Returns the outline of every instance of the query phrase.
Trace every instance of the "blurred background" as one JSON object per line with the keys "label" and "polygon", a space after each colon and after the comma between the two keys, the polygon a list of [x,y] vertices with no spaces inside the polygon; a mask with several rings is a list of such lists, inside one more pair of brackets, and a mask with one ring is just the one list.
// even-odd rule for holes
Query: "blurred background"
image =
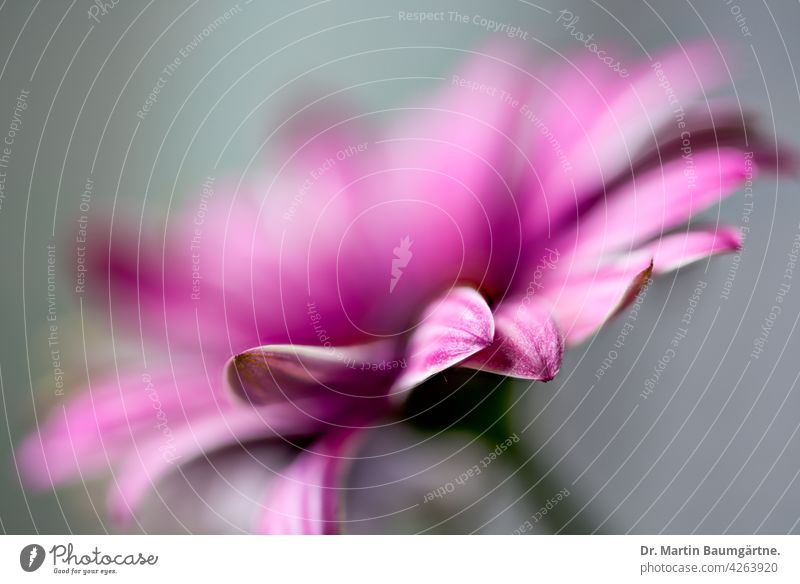
{"label": "blurred background", "polygon": [[[93,308],[73,292],[78,279],[73,251],[65,242],[81,216],[116,206],[136,221],[164,218],[183,198],[196,196],[207,175],[239,177],[248,165],[265,163],[272,144],[263,140],[308,86],[342,91],[355,110],[374,111],[410,102],[438,87],[465,55],[501,34],[470,22],[406,22],[398,11],[456,11],[518,26],[526,35],[513,41],[551,59],[583,48],[556,20],[563,9],[580,17],[576,28],[609,43],[629,60],[697,39],[715,42],[733,71],[736,83],[726,90],[786,146],[800,149],[800,92],[795,61],[800,54],[800,5],[795,1],[634,2],[476,1],[403,2],[322,0],[317,2],[145,1],[106,2],[5,0],[0,6],[0,136],[14,127],[0,194],[0,323],[0,413],[0,530],[9,533],[114,532],[105,514],[103,484],[90,481],[56,491],[34,492],[21,485],[12,448],[63,395],[85,382],[88,367],[120,358],[93,319],[81,317]],[[800,223],[797,180],[765,176],[756,183],[749,233],[742,253],[704,262],[651,284],[622,348],[614,345],[628,316],[622,315],[591,341],[568,353],[559,377],[549,384],[514,383],[511,421],[526,457],[504,460],[446,501],[418,505],[448,475],[424,476],[440,459],[456,457],[458,472],[477,463],[495,444],[458,433],[436,436],[423,458],[358,462],[352,472],[348,506],[354,532],[397,532],[800,533],[800,402],[797,322],[800,315],[800,289],[790,288],[760,356],[752,358],[753,345],[775,301]],[[686,338],[655,384],[649,383],[700,281],[706,285]],[[739,226],[746,201],[741,191],[707,216]],[[554,521],[531,521],[541,505],[565,491]],[[390,429],[409,446],[421,441],[425,428]],[[386,477],[386,488],[357,490],[378,472]],[[57,334],[59,372],[54,374],[52,333]],[[155,100],[145,105],[160,76],[164,81]],[[165,501],[171,501],[169,481],[160,486]],[[542,481],[529,493],[533,468]],[[363,452],[381,448],[379,436]]]}

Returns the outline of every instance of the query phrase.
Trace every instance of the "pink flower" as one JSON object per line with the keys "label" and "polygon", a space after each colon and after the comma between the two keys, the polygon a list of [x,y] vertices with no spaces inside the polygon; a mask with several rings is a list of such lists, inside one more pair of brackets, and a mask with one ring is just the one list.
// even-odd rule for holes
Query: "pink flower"
{"label": "pink flower", "polygon": [[89,281],[115,321],[123,320],[142,336],[142,367],[118,371],[67,402],[20,449],[28,480],[44,487],[111,469],[110,508],[116,518],[130,521],[155,482],[181,464],[233,445],[264,441],[291,456],[266,483],[252,530],[269,533],[330,533],[340,529],[340,487],[360,437],[395,412],[407,393],[446,368],[461,367],[532,380],[550,381],[559,371],[564,347],[583,341],[634,299],[649,278],[740,246],[739,231],[729,226],[686,224],[692,215],[709,209],[742,185],[760,167],[777,163],[736,110],[699,100],[720,81],[722,70],[706,49],[696,47],[640,65],[623,81],[591,55],[572,62],[527,65],[505,50],[472,57],[427,106],[413,109],[375,135],[367,132],[364,116],[322,114],[316,104],[301,108],[289,123],[291,138],[284,163],[274,174],[222,185],[211,179],[166,228],[167,235],[130,233],[128,224],[114,224],[113,237],[93,241]]}

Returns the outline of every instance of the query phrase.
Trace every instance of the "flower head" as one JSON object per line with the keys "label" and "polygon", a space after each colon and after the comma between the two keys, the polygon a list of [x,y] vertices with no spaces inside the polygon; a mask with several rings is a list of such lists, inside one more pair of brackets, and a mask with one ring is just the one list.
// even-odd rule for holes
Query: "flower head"
{"label": "flower head", "polygon": [[209,185],[200,207],[194,200],[167,227],[167,239],[119,235],[126,226],[115,224],[114,237],[94,242],[90,277],[113,316],[140,328],[150,365],[147,372],[124,371],[76,396],[21,447],[28,479],[45,487],[112,467],[111,510],[119,520],[132,519],[152,484],[178,465],[235,444],[266,443],[287,454],[266,482],[251,529],[262,532],[327,533],[340,529],[339,486],[359,439],[426,380],[454,366],[546,382],[558,374],[564,349],[584,340],[632,301],[651,277],[740,246],[739,231],[728,226],[688,224],[691,216],[710,208],[751,178],[756,169],[776,163],[740,115],[723,105],[699,101],[718,81],[718,68],[706,48],[696,47],[642,64],[623,80],[594,59],[547,65],[525,63],[504,48],[472,56],[427,105],[411,109],[379,133],[359,116],[336,115],[309,104],[293,117],[285,162],[275,173],[225,185]]}

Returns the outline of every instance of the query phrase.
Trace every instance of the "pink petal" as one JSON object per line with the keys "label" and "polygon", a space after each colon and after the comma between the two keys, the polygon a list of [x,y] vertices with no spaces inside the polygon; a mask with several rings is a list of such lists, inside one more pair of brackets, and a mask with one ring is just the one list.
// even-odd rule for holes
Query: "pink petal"
{"label": "pink petal", "polygon": [[[86,290],[99,314],[104,311],[115,321],[129,326],[151,344],[158,342],[191,346],[195,350],[202,338],[204,352],[229,356],[231,340],[234,345],[255,334],[253,325],[241,329],[239,325],[242,303],[231,304],[232,311],[226,307],[222,275],[219,266],[226,217],[229,212],[226,193],[220,193],[203,202],[204,214],[198,215],[199,204],[195,201],[179,212],[177,224],[153,226],[146,222],[140,233],[128,222],[133,213],[124,213],[112,226],[111,218],[98,217],[96,227],[92,232],[86,249],[87,274]],[[240,203],[234,213],[238,234],[249,234],[256,213],[247,203]]]}
{"label": "pink petal", "polygon": [[[501,282],[495,293],[502,292],[502,281],[510,278],[521,250],[522,232],[521,205],[513,181],[523,154],[515,142],[523,123],[518,109],[502,99],[503,92],[520,101],[530,92],[531,79],[516,62],[511,52],[501,45],[493,45],[468,58],[447,80],[446,85],[425,103],[413,108],[386,132],[388,139],[380,145],[386,149],[386,171],[376,178],[374,190],[384,189],[385,207],[370,212],[369,224],[365,229],[375,249],[392,249],[402,237],[409,236],[414,242],[414,257],[391,299],[393,306],[409,294],[416,302],[458,281],[475,281],[492,287]],[[385,287],[383,275],[377,284],[378,289]],[[353,244],[363,247],[363,240]]]}
{"label": "pink petal", "polygon": [[[656,134],[674,124],[674,108],[653,67],[658,62],[670,83],[673,98],[687,107],[719,84],[723,68],[714,55],[715,48],[707,44],[698,44],[664,52],[642,65],[630,58],[626,50],[612,45],[604,46],[609,56],[616,57],[629,74],[626,78],[619,77],[595,57],[577,58],[574,63],[559,64],[559,71],[550,76],[555,80],[552,94],[546,95],[545,104],[534,112],[543,125],[536,151],[544,153],[543,163],[539,167],[542,184],[540,189],[534,184],[533,193],[543,190],[547,203],[534,199],[536,207],[531,218],[537,230],[556,229],[564,219],[572,221],[586,199],[631,167],[642,152],[656,148]],[[547,207],[547,216],[540,211]]]}
{"label": "pink petal", "polygon": [[169,433],[153,432],[145,439],[134,445],[124,458],[121,469],[115,475],[109,494],[109,508],[114,519],[121,522],[129,521],[148,492],[164,475],[175,470],[179,465],[209,454],[229,445],[239,445],[250,441],[280,436],[301,436],[317,432],[322,424],[314,418],[316,404],[312,401],[301,404],[276,404],[256,409],[235,409],[228,412],[210,412],[204,416],[197,416],[190,424],[170,429]]}
{"label": "pink petal", "polygon": [[[243,351],[258,343],[314,343],[318,335],[310,324],[309,303],[325,317],[325,331],[340,344],[350,344],[364,340],[348,318],[359,318],[369,304],[348,303],[351,314],[344,313],[337,285],[337,250],[344,229],[351,223],[353,210],[347,199],[328,209],[319,201],[294,201],[300,185],[258,175],[240,184],[211,180],[183,205],[169,224],[150,227],[146,221],[141,233],[118,221],[102,233],[100,222],[87,245],[88,274],[87,289],[100,309],[106,309],[116,322],[126,323],[153,345],[156,341],[193,351],[222,355],[221,366],[232,353]],[[373,270],[387,271],[371,258]],[[350,299],[353,291],[343,288],[344,300]],[[291,211],[294,219],[286,218]]]}
{"label": "pink petal", "polygon": [[598,265],[594,267],[579,263],[571,268],[562,268],[543,290],[543,295],[555,304],[554,310],[570,344],[576,344],[585,339],[632,302],[652,275],[661,274],[713,255],[733,251],[739,248],[741,240],[737,229],[728,227],[708,227],[681,233],[671,234],[615,259],[598,260]]}
{"label": "pink petal", "polygon": [[378,341],[364,345],[345,347],[327,347],[296,345],[268,345],[251,349],[232,358],[225,367],[226,384],[236,397],[252,404],[260,404],[282,400],[292,400],[309,396],[348,397],[379,397],[385,394],[389,380],[404,365],[405,361],[392,358],[396,351],[394,341]]}
{"label": "pink petal", "polygon": [[723,70],[710,45],[699,44],[657,55],[653,61],[648,61],[632,75],[631,81],[622,81],[628,87],[611,101],[583,139],[577,142],[569,157],[576,161],[575,188],[583,192],[589,185],[607,182],[626,169],[643,148],[653,142],[654,134],[675,117],[674,108],[653,65],[658,63],[673,92],[672,97],[680,103],[691,104],[697,98],[714,89],[721,82]]}
{"label": "pink petal", "polygon": [[711,226],[700,229],[696,229],[683,233],[678,233],[666,236],[657,241],[643,247],[635,252],[653,258],[654,274],[662,274],[714,255],[736,251],[741,248],[741,236],[738,229],[726,226]]}
{"label": "pink petal", "polygon": [[136,508],[136,525],[146,533],[166,533],[235,534],[252,533],[253,519],[260,510],[266,486],[295,459],[296,452],[281,440],[248,442],[243,448],[232,445],[210,455],[181,466],[179,471],[165,476],[159,481],[157,491],[146,497],[146,503]]}
{"label": "pink petal", "polygon": [[496,329],[494,343],[468,358],[462,365],[467,367],[519,378],[548,381],[555,377],[560,367],[563,353],[564,341],[560,330],[549,311],[542,303],[533,298],[517,298],[504,300],[503,304],[494,313],[494,320]]}
{"label": "pink petal", "polygon": [[269,486],[262,512],[257,521],[256,532],[267,534],[312,534],[317,535],[338,533],[340,528],[341,501],[343,497],[339,492],[341,484],[350,462],[348,455],[354,447],[358,438],[363,435],[363,431],[349,428],[329,431],[306,451],[300,454],[284,473]]}
{"label": "pink petal", "polygon": [[287,112],[286,120],[279,129],[280,150],[285,153],[285,168],[281,167],[281,174],[288,173],[288,183],[302,185],[308,178],[312,179],[303,190],[302,206],[325,204],[333,194],[359,178],[365,167],[364,153],[373,141],[369,131],[372,127],[364,123],[364,118],[342,101],[312,86],[302,93],[303,98],[316,98],[307,104],[293,103]]}
{"label": "pink petal", "polygon": [[685,174],[688,167],[685,160],[678,159],[660,168],[653,169],[633,183],[625,186],[618,192],[611,192],[604,204],[600,204],[580,220],[574,249],[577,254],[599,255],[616,251],[628,251],[641,242],[659,235],[685,221],[691,216],[710,207],[735,190],[746,178],[745,153],[735,149],[723,149],[694,155],[694,178],[690,180]]}
{"label": "pink petal", "polygon": [[38,432],[27,437],[21,445],[19,452],[23,475],[33,485],[44,488],[102,470],[115,462],[137,440],[159,432],[159,424],[165,419],[174,427],[183,425],[194,416],[209,409],[227,406],[224,399],[210,386],[202,374],[188,374],[185,370],[177,369],[175,374],[168,371],[154,372],[149,378],[138,375],[96,383],[88,390],[71,397],[62,407],[55,408]]}
{"label": "pink petal", "polygon": [[[482,194],[486,181],[496,181],[495,172],[502,174],[514,162],[501,155],[514,147],[513,137],[520,125],[520,115],[517,109],[502,98],[502,91],[516,99],[524,98],[530,90],[531,79],[515,62],[514,54],[504,46],[497,44],[467,58],[430,102],[419,108],[415,108],[391,130],[392,139],[413,139],[413,144],[401,151],[401,162],[408,167],[432,168],[445,172],[446,176],[427,176],[431,184],[440,184],[443,188],[431,190],[425,194],[435,200],[445,198],[454,187],[454,177],[467,189],[484,198],[487,205],[495,204],[492,198]],[[502,199],[506,194],[494,193],[493,197]],[[498,166],[493,172],[492,165]]]}
{"label": "pink petal", "polygon": [[440,299],[433,302],[412,334],[406,351],[408,366],[392,386],[391,394],[400,395],[432,376],[460,362],[491,344],[495,333],[494,322],[491,310],[485,300],[475,289],[468,287],[458,287],[452,289]]}
{"label": "pink petal", "polygon": [[592,334],[608,320],[617,314],[633,301],[650,278],[653,268],[652,259],[641,255],[631,255],[612,261],[606,261],[594,267],[588,266],[576,267],[570,270],[560,284],[551,283],[542,290],[542,297],[552,305],[552,310],[563,331],[567,344],[577,344]]}

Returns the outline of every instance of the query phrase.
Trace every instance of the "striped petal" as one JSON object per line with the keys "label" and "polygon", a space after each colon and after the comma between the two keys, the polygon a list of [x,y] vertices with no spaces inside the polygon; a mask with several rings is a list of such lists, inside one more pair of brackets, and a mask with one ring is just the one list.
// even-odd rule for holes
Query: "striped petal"
{"label": "striped petal", "polygon": [[519,298],[506,301],[494,312],[494,320],[496,329],[494,343],[464,361],[464,366],[518,378],[547,381],[551,380],[559,370],[563,354],[563,337],[549,310],[535,298]]}
{"label": "striped petal", "polygon": [[273,534],[311,534],[318,535],[338,533],[340,529],[342,495],[340,486],[351,460],[349,455],[363,431],[347,428],[328,432],[295,460],[281,477],[269,486],[267,495],[255,529],[256,533]]}
{"label": "striped petal", "polygon": [[551,304],[553,312],[563,331],[567,343],[576,344],[584,340],[633,301],[650,278],[653,270],[652,258],[641,255],[631,255],[612,261],[608,261],[593,267],[584,267],[571,270],[562,284],[546,287],[542,292],[543,297]]}
{"label": "striped petal", "polygon": [[722,149],[717,152],[707,152],[695,155],[692,166],[687,166],[686,160],[680,159],[654,169],[619,191],[610,193],[606,203],[597,206],[580,221],[575,246],[576,253],[598,255],[617,251],[626,251],[683,223],[691,216],[712,206],[731,193],[747,178],[746,153],[731,149]]}
{"label": "striped petal", "polygon": [[403,366],[404,361],[393,358],[396,344],[391,341],[377,341],[369,344],[346,347],[320,347],[297,345],[271,345],[256,347],[234,357],[227,363],[224,374],[227,386],[235,397],[253,404],[260,404],[284,400],[292,400],[311,396],[328,397],[379,397],[385,394],[389,379]]}
{"label": "striped petal", "polygon": [[494,322],[490,307],[483,298],[475,289],[467,287],[456,287],[432,304],[411,336],[407,349],[408,366],[394,383],[390,393],[394,395],[402,394],[432,376],[460,362],[491,344],[495,333]]}
{"label": "striped petal", "polygon": [[45,488],[99,472],[109,467],[137,441],[146,439],[153,434],[161,434],[160,426],[167,421],[172,428],[184,425],[195,416],[209,410],[228,409],[228,403],[210,386],[204,375],[191,373],[199,368],[184,366],[172,370],[105,380],[92,384],[89,389],[72,396],[61,408],[56,408],[35,433],[26,438],[19,448],[19,457],[23,476],[32,486]]}
{"label": "striped petal", "polygon": [[687,232],[668,235],[653,243],[647,245],[640,249],[639,253],[652,257],[653,261],[655,274],[662,274],[714,255],[737,251],[741,246],[742,242],[739,230],[733,227],[723,226],[712,226],[691,230]]}
{"label": "striped petal", "polygon": [[297,436],[310,434],[320,430],[321,423],[314,418],[321,412],[314,412],[315,402],[301,404],[276,404],[256,409],[236,409],[225,415],[215,413],[200,417],[190,424],[172,430],[168,436],[161,433],[154,433],[147,439],[135,445],[123,460],[122,468],[115,476],[109,495],[109,506],[112,518],[123,523],[131,519],[149,491],[167,474],[175,470],[177,466],[207,455],[230,445],[239,445],[255,440],[280,436]]}

